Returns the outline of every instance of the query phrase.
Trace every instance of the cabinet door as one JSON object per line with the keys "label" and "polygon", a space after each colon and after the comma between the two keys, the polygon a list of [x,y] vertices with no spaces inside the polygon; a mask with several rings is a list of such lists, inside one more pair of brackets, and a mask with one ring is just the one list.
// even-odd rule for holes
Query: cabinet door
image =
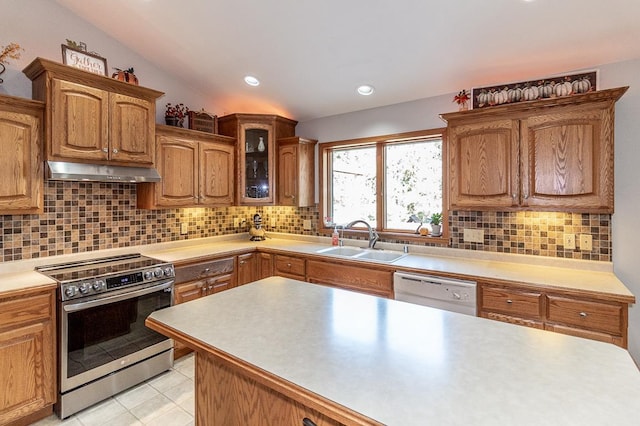
{"label": "cabinet door", "polygon": [[199,183],[200,203],[204,205],[227,206],[233,205],[234,199],[234,147],[226,145],[211,143],[200,143]]}
{"label": "cabinet door", "polygon": [[256,205],[273,204],[275,199],[274,192],[274,168],[275,162],[274,145],[273,126],[268,124],[244,123],[240,125],[239,151],[240,153],[238,190],[239,204]]}
{"label": "cabinet door", "polygon": [[364,267],[345,265],[313,260],[307,261],[307,279],[309,282],[327,285],[365,293],[388,298],[393,298],[392,272],[384,270],[377,270],[370,267]]}
{"label": "cabinet door", "polygon": [[54,316],[55,292],[37,295],[0,302],[0,384],[0,424],[7,424],[51,406],[55,401],[56,384],[55,361],[55,330],[53,326]]}
{"label": "cabinet door", "polygon": [[110,160],[128,163],[137,163],[145,165],[153,165],[155,158],[155,122],[151,120],[155,115],[155,104],[145,100],[121,94],[113,93],[109,95],[110,103]]}
{"label": "cabinet door", "polygon": [[279,146],[278,165],[278,200],[280,205],[291,206],[295,206],[297,202],[297,177],[298,179],[297,149],[296,145]]}
{"label": "cabinet door", "polygon": [[198,143],[167,136],[160,136],[158,146],[157,167],[162,178],[161,182],[157,183],[160,187],[157,193],[157,206],[179,206],[196,205],[198,198],[198,173],[197,168],[199,151],[198,150]]}
{"label": "cabinet door", "polygon": [[281,276],[294,279],[302,280],[304,281],[306,277],[306,260],[303,258],[281,255],[276,255],[274,262],[274,271],[275,275]]}
{"label": "cabinet door", "polygon": [[206,291],[205,280],[200,280],[181,284],[175,286],[174,291],[174,303],[177,304],[183,303],[194,300],[207,295]]}
{"label": "cabinet door", "polygon": [[0,155],[0,213],[6,214],[23,213],[36,213],[42,211],[43,203],[43,182],[41,157],[42,135],[41,120],[40,116],[0,110],[0,151],[5,155]]}
{"label": "cabinet door", "polygon": [[241,285],[256,281],[257,277],[257,260],[256,253],[248,253],[250,254],[239,255],[237,258],[238,267],[237,268],[237,286]]}
{"label": "cabinet door", "polygon": [[613,118],[613,104],[608,108],[566,107],[544,114],[532,116],[522,121],[521,137],[522,161],[522,204],[526,206],[562,210],[571,210],[609,213],[613,211],[613,144],[612,140]]}
{"label": "cabinet door", "polygon": [[266,253],[258,253],[258,279],[270,277],[274,275],[273,260],[273,255]]}
{"label": "cabinet door", "polygon": [[54,158],[66,158],[92,160],[107,160],[109,156],[109,93],[106,91],[58,79],[52,79],[52,102],[51,139],[49,155]]}
{"label": "cabinet door", "polygon": [[452,209],[473,209],[509,207],[518,205],[518,138],[519,124],[517,120],[505,119],[501,120],[489,120],[466,124],[452,125],[448,129],[449,159],[450,205]]}

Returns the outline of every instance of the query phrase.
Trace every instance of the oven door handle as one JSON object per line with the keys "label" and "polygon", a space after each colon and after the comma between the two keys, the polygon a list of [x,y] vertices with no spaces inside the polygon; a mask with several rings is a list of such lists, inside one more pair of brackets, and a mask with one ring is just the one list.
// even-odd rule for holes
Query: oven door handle
{"label": "oven door handle", "polygon": [[160,284],[130,292],[123,293],[113,296],[76,303],[62,306],[65,312],[74,312],[111,303],[120,301],[148,294],[161,290],[171,288],[174,284],[174,280],[168,280],[170,281],[165,281]]}

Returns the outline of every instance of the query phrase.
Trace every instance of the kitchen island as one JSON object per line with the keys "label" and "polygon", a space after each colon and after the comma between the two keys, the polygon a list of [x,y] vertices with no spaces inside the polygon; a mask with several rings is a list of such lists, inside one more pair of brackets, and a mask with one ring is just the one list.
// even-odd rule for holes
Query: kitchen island
{"label": "kitchen island", "polygon": [[278,277],[271,277],[224,292],[155,312],[147,320],[148,326],[185,344],[196,351],[196,417],[198,425],[237,425],[252,424],[295,425],[376,424],[399,425],[534,425],[547,424],[570,425],[636,424],[640,418],[640,374],[627,351],[613,345],[439,310]]}

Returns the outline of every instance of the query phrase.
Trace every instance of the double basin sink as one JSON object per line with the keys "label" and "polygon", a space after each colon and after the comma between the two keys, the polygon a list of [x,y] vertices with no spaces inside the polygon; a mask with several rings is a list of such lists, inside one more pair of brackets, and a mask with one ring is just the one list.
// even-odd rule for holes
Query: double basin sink
{"label": "double basin sink", "polygon": [[387,263],[391,263],[406,256],[406,253],[374,249],[363,249],[355,247],[350,247],[340,246],[338,247],[331,247],[318,250],[315,252],[327,255],[331,255],[340,256],[357,260],[367,260]]}

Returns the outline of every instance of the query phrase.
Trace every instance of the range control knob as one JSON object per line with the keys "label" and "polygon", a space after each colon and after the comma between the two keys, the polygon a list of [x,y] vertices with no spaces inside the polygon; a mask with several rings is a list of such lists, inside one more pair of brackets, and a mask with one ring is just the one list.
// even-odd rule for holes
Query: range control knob
{"label": "range control knob", "polygon": [[165,267],[164,270],[164,275],[168,277],[174,276],[173,275],[173,268],[169,267]]}
{"label": "range control knob", "polygon": [[83,295],[88,293],[91,288],[91,284],[87,282],[84,282],[80,284],[79,289],[80,293],[83,294]]}
{"label": "range control knob", "polygon": [[154,274],[156,278],[162,277],[163,273],[163,270],[161,268],[157,268],[154,270]]}
{"label": "range control knob", "polygon": [[96,291],[96,292],[104,289],[105,285],[105,281],[103,280],[96,280],[93,284],[92,286],[94,291]]}
{"label": "range control knob", "polygon": [[152,279],[154,275],[153,271],[149,270],[144,272],[144,279],[147,280]]}
{"label": "range control knob", "polygon": [[77,293],[77,287],[72,285],[65,288],[64,292],[67,297],[70,298],[74,297]]}

